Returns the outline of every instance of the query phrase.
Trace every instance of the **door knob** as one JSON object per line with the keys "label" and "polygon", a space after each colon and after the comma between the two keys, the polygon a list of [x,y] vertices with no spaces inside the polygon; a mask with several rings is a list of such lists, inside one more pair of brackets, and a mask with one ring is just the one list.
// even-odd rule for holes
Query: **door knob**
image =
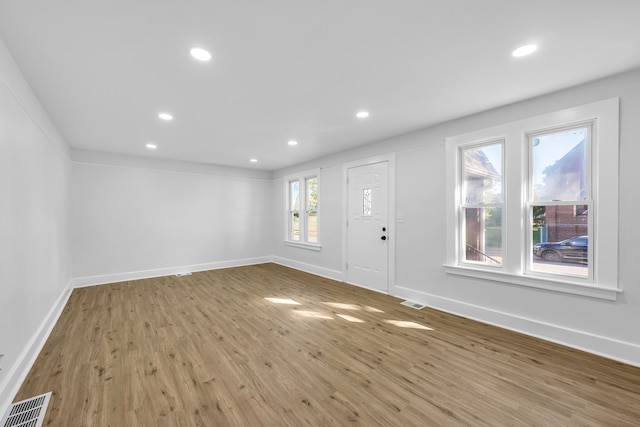
{"label": "door knob", "polygon": [[387,239],[387,236],[383,236],[385,235],[381,236],[381,240],[383,240],[383,241]]}

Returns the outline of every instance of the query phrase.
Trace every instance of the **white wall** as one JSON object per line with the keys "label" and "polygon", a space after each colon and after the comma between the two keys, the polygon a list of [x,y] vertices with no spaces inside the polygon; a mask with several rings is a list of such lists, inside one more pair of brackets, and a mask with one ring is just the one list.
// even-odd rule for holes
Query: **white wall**
{"label": "white wall", "polygon": [[[396,152],[396,213],[406,218],[406,222],[395,226],[396,250],[396,269],[394,295],[426,303],[431,306],[547,339],[640,365],[640,282],[637,278],[637,244],[640,240],[640,229],[637,218],[640,211],[640,199],[636,183],[640,145],[640,69],[577,87],[446,123],[420,131],[321,159],[274,173],[275,178],[299,170],[327,166],[331,171],[330,178],[322,182],[322,197],[333,198],[342,194],[342,180],[336,178],[335,173],[342,173],[339,164],[384,153]],[[619,285],[625,292],[613,302],[444,274],[446,237],[445,222],[445,138],[451,136],[612,97],[621,97],[620,167]],[[277,238],[274,244],[274,255],[283,258],[285,264],[302,267],[299,263],[313,266],[309,271],[342,270],[336,259],[342,260],[342,227],[325,227],[321,237],[324,243],[323,252],[317,253],[286,247]],[[335,208],[323,210],[323,223],[340,224],[343,202],[332,201]],[[274,216],[283,215],[282,203],[274,207]],[[276,223],[282,236],[282,221]]]}
{"label": "white wall", "polygon": [[67,287],[71,273],[68,227],[68,208],[70,173],[70,161],[66,144],[50,121],[2,42],[0,40],[0,353],[5,355],[0,362],[0,412],[10,402],[46,336],[68,296]]}
{"label": "white wall", "polygon": [[72,211],[72,253],[74,261],[73,273],[75,286],[171,274],[186,270],[195,271],[235,265],[268,261],[271,254],[271,185],[270,174],[263,172],[114,155],[73,150]]}

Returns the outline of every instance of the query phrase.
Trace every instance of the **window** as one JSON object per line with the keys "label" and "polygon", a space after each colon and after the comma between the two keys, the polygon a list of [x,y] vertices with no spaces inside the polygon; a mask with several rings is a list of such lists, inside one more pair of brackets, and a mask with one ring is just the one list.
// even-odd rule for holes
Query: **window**
{"label": "window", "polygon": [[372,215],[372,189],[370,188],[367,188],[363,189],[363,198],[362,196],[363,203],[362,212],[362,216],[367,217],[373,216]]}
{"label": "window", "polygon": [[289,181],[289,203],[288,226],[288,236],[289,240],[296,241],[300,240],[300,180]]}
{"label": "window", "polygon": [[306,217],[306,242],[314,243],[318,243],[318,177],[311,177],[309,178],[305,178],[306,186],[306,209],[305,213]]}
{"label": "window", "polygon": [[586,278],[593,277],[593,263],[589,261],[590,253],[588,243],[592,230],[589,220],[589,207],[592,203],[590,182],[593,174],[589,154],[591,150],[593,121],[589,121],[586,125],[528,135],[529,155],[529,175],[528,204],[530,229],[528,233],[531,237],[532,255],[528,267],[528,271]]}
{"label": "window", "polygon": [[285,177],[287,206],[286,211],[286,230],[285,243],[314,249],[319,247],[319,228],[318,223],[319,215],[318,192],[319,184],[318,171],[309,171],[304,173],[289,176]]}
{"label": "window", "polygon": [[502,141],[496,141],[463,148],[461,153],[462,169],[462,199],[460,204],[462,225],[461,236],[463,240],[461,247],[461,257],[466,262],[481,263],[498,266],[502,264],[502,213],[503,209],[502,196]]}
{"label": "window", "polygon": [[618,132],[618,99],[616,98],[453,137],[447,139],[447,254],[446,271],[450,273],[613,300],[620,291],[617,286]]}

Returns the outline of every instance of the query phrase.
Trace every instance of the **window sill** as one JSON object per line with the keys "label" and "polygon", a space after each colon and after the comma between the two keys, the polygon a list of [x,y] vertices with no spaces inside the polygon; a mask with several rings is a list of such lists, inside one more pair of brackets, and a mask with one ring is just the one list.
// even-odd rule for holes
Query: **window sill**
{"label": "window sill", "polygon": [[323,245],[315,243],[310,243],[291,241],[285,240],[283,243],[287,246],[295,247],[310,250],[317,251],[321,251]]}
{"label": "window sill", "polygon": [[455,265],[450,265],[446,264],[444,267],[446,273],[450,274],[500,282],[514,285],[554,291],[569,294],[585,296],[600,299],[612,301],[616,301],[618,294],[622,293],[622,289],[616,289],[582,283],[568,279],[559,280],[540,277],[526,276],[494,271],[490,271]]}

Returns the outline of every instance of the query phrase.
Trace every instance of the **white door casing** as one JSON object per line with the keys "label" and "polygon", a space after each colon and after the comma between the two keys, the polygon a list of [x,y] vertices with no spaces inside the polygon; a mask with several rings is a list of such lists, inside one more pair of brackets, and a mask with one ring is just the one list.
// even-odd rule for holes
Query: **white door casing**
{"label": "white door casing", "polygon": [[389,175],[389,161],[383,161],[346,168],[347,185],[346,258],[346,282],[385,293],[389,293],[390,230]]}

